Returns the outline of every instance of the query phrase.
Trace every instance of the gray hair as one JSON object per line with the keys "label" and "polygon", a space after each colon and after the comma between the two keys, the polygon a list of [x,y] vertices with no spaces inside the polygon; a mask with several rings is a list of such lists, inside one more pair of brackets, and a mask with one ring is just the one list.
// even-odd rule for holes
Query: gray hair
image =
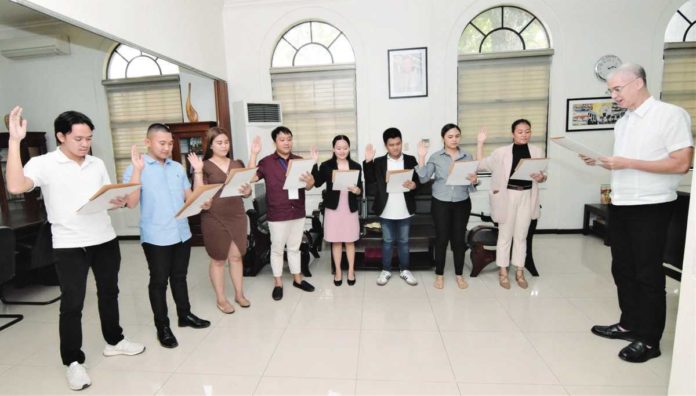
{"label": "gray hair", "polygon": [[647,86],[647,81],[645,69],[641,66],[637,64],[631,63],[624,63],[608,75],[608,79],[619,73],[626,73],[634,76],[634,77],[642,79]]}

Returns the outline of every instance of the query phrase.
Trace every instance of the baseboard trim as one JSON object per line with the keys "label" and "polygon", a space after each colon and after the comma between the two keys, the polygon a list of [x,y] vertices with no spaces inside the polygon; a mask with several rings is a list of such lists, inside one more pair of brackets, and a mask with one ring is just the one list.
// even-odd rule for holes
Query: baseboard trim
{"label": "baseboard trim", "polygon": [[539,229],[535,230],[534,234],[582,234],[584,230],[580,229]]}

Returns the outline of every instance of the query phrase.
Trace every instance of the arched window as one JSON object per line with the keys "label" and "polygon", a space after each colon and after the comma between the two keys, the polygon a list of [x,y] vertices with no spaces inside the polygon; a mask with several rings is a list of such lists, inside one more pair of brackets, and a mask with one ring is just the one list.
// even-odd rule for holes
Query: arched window
{"label": "arched window", "polygon": [[[665,33],[664,62],[661,99],[667,102],[675,104],[686,109],[694,120],[696,120],[696,0],[689,0],[679,8],[669,22]],[[696,138],[696,121],[692,125],[692,133]]]}
{"label": "arched window", "polygon": [[284,33],[275,46],[271,62],[271,76],[273,99],[281,103],[284,124],[294,132],[294,151],[301,155],[308,153],[312,146],[316,146],[324,158],[328,157],[331,150],[331,140],[335,134],[346,134],[351,140],[351,147],[355,153],[357,148],[356,132],[355,60],[353,50],[345,34],[330,24],[318,21],[307,21],[294,26]]}
{"label": "arched window", "polygon": [[486,145],[486,153],[510,142],[510,126],[515,119],[525,118],[531,121],[533,130],[532,141],[545,148],[547,131],[550,58],[553,53],[547,31],[542,22],[535,16],[522,8],[511,6],[498,6],[483,11],[471,20],[464,29],[460,38],[458,48],[458,122],[463,132],[463,145],[473,152],[476,142],[476,134],[480,126],[488,126],[489,136]]}
{"label": "arched window", "polygon": [[154,122],[170,123],[183,121],[178,66],[135,48],[119,43],[110,54],[106,69],[106,76],[102,83],[106,88],[117,178],[121,180],[123,173],[130,163],[130,151],[133,144],[142,145],[147,127]]}

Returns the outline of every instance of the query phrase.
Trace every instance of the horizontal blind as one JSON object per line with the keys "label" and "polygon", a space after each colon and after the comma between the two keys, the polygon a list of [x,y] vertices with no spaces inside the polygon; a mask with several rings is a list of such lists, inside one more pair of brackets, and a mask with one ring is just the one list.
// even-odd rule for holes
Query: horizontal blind
{"label": "horizontal blind", "polygon": [[475,152],[477,134],[480,126],[486,126],[488,130],[488,137],[485,147],[486,156],[496,148],[511,143],[511,125],[514,120],[524,118],[531,122],[533,132],[531,141],[545,149],[546,145],[547,132],[550,56],[518,56],[513,58],[493,58],[481,57],[460,59],[458,63],[458,122],[462,130],[462,146],[471,153]]}
{"label": "horizontal blind", "polygon": [[690,48],[686,47],[680,48],[666,48],[664,52],[664,66],[661,99],[666,102],[674,104],[683,108],[691,115],[692,121],[692,134],[696,138],[696,46]]}
{"label": "horizontal blind", "polygon": [[131,145],[136,144],[142,153],[147,127],[154,122],[171,123],[183,121],[179,81],[177,76],[175,80],[171,79],[167,81],[155,80],[150,82],[142,80],[136,84],[131,83],[117,84],[104,84],[106,88],[115,161],[118,181],[122,180],[123,173],[131,162],[130,155]]}
{"label": "horizontal blind", "polygon": [[307,155],[314,145],[319,150],[321,159],[330,157],[332,138],[339,133],[350,137],[353,153],[357,147],[356,128],[355,68],[344,67],[339,69],[325,68],[321,70],[296,72],[271,70],[271,76],[273,99],[281,103],[284,125],[293,131],[293,151],[300,155]]}

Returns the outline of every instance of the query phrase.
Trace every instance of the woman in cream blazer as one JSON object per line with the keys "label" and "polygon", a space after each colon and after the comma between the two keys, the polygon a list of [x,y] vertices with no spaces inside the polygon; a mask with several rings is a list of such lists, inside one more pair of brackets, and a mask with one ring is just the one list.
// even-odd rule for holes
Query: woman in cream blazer
{"label": "woman in cream blazer", "polygon": [[[489,195],[492,219],[499,225],[499,231],[496,249],[496,262],[499,267],[499,284],[506,289],[510,288],[508,269],[510,262],[516,267],[516,282],[522,288],[527,288],[528,284],[524,276],[524,264],[526,256],[526,240],[528,230],[531,220],[539,218],[540,210],[538,184],[546,181],[547,177],[543,172],[530,175],[533,181],[509,179],[513,170],[522,158],[544,158],[544,153],[542,149],[536,146],[528,144],[531,134],[531,123],[524,119],[518,119],[512,125],[512,131],[513,143],[499,148],[493,151],[490,156],[483,158],[483,145],[486,139],[485,130],[480,133],[477,140],[477,156],[480,160],[478,169],[492,172]],[[513,246],[511,258],[511,245]]]}

